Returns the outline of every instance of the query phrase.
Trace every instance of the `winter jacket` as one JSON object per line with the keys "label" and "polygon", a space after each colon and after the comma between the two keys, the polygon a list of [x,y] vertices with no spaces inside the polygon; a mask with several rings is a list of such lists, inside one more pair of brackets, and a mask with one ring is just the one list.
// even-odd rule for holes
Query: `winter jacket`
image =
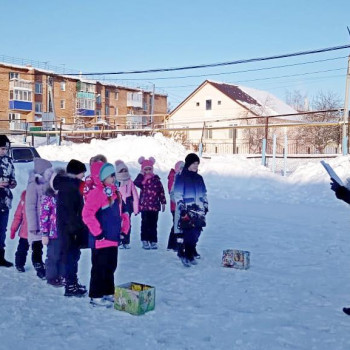
{"label": "winter jacket", "polygon": [[176,175],[175,179],[174,188],[174,198],[176,203],[175,222],[174,227],[175,233],[179,233],[182,231],[178,228],[178,224],[180,217],[180,213],[187,210],[191,209],[203,214],[208,211],[207,190],[202,176],[195,172],[190,171],[185,167],[180,174]]}
{"label": "winter jacket", "polygon": [[135,186],[141,189],[140,194],[139,205],[140,211],[160,211],[160,204],[166,204],[166,200],[163,186],[158,175],[154,175],[145,181],[144,180],[144,175],[140,173],[134,181]]}
{"label": "winter jacket", "polygon": [[118,187],[119,191],[120,194],[125,205],[128,206],[128,201],[130,200],[132,201],[133,211],[134,215],[139,213],[139,199],[137,191],[133,182],[130,178],[125,185],[123,185]]}
{"label": "winter jacket", "polygon": [[[99,249],[110,247],[117,246],[120,240],[121,226],[122,222],[121,215],[121,209],[115,186],[104,186],[99,177],[100,168],[104,165],[102,162],[92,163],[91,170],[91,175],[96,186],[88,195],[82,212],[83,220],[89,229],[90,233],[89,238],[89,247]],[[104,239],[100,240],[95,238],[102,234]]]}
{"label": "winter jacket", "polygon": [[85,177],[85,181],[84,185],[83,194],[84,200],[86,200],[87,196],[91,190],[92,190],[96,187],[93,180],[91,175]]}
{"label": "winter jacket", "polygon": [[40,219],[41,198],[44,192],[44,188],[46,187],[45,179],[41,175],[30,172],[26,193],[26,198],[25,205],[27,221],[28,229],[28,240],[30,243],[36,241],[40,241],[42,237],[40,231]]}
{"label": "winter jacket", "polygon": [[19,228],[19,237],[22,238],[27,239],[28,237],[27,222],[25,210],[25,203],[26,191],[23,191],[22,193],[16,210],[14,216],[10,231],[11,233],[10,235],[11,239],[14,239],[17,232]]}
{"label": "winter jacket", "polygon": [[11,209],[13,196],[11,190],[16,187],[17,183],[15,179],[15,169],[11,157],[5,155],[5,156],[0,157],[0,182],[8,181],[8,188],[0,188],[0,210],[7,210]]}
{"label": "winter jacket", "polygon": [[47,237],[51,239],[57,239],[58,236],[57,233],[56,218],[57,220],[56,205],[56,195],[50,195],[44,194],[41,199],[40,222],[40,227],[42,234],[42,236]]}
{"label": "winter jacket", "polygon": [[172,196],[172,191],[174,183],[176,173],[174,169],[171,169],[168,175],[168,192],[170,196],[170,208],[171,212],[174,212],[176,207],[175,201],[173,197]]}
{"label": "winter jacket", "polygon": [[83,248],[87,248],[88,234],[88,230],[82,219],[82,212],[84,203],[82,195],[80,191],[81,181],[73,176],[66,174],[58,175],[54,178],[53,185],[54,189],[58,191],[56,199],[56,214],[57,234],[64,242],[65,249],[69,249],[71,246]]}

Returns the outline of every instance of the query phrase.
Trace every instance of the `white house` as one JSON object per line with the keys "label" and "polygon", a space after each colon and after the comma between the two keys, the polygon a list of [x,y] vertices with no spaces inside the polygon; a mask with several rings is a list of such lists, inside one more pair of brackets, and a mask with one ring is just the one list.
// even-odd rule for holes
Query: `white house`
{"label": "white house", "polygon": [[[245,148],[248,143],[259,136],[252,133],[252,129],[248,129],[232,128],[236,126],[258,124],[265,120],[256,117],[291,114],[298,113],[294,109],[270,93],[240,86],[206,80],[169,114],[167,123],[167,127],[172,128],[182,128],[186,129],[186,138],[189,142],[194,144],[198,143],[202,140],[206,147],[206,151],[210,152],[225,153],[249,153]],[[286,122],[285,119],[292,120],[296,117],[280,117],[274,121]],[[259,135],[263,132],[263,128],[259,128]],[[219,127],[225,127],[222,129],[214,129]],[[256,133],[258,129],[254,128]]]}

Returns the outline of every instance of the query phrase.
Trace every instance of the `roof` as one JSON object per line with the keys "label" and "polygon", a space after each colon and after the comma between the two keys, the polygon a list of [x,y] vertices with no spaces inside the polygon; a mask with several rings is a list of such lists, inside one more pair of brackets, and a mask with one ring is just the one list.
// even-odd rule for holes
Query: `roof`
{"label": "roof", "polygon": [[[287,114],[296,114],[298,112],[275,96],[268,92],[242,86],[206,80],[170,113],[170,116],[203,87],[208,84],[213,86],[228,97],[252,113],[258,116],[269,116]],[[296,117],[278,117],[282,119],[294,120],[292,119]]]}

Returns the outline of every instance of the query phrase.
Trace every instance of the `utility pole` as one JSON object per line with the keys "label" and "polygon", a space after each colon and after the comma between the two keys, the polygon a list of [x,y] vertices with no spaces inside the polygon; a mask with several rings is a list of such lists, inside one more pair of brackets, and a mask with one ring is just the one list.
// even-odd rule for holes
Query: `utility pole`
{"label": "utility pole", "polygon": [[348,63],[346,79],[345,103],[344,107],[343,122],[343,128],[342,135],[343,133],[342,147],[343,155],[347,155],[348,153],[348,148],[347,146],[348,142],[347,129],[347,125],[349,110],[349,98],[350,78],[350,54],[348,58]]}

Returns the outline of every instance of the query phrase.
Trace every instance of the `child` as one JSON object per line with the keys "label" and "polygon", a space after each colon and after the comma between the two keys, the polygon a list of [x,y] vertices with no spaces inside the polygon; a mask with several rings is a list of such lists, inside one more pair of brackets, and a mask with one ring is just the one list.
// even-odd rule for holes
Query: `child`
{"label": "child", "polygon": [[80,191],[81,183],[86,171],[85,165],[77,160],[73,159],[67,164],[66,173],[61,175],[57,175],[53,180],[53,188],[58,191],[57,196],[57,231],[62,243],[62,260],[64,265],[66,285],[65,286],[65,296],[70,297],[81,297],[85,295],[87,291],[85,286],[79,284],[77,276],[78,270],[78,263],[81,255],[80,248],[86,244],[88,234],[87,229],[82,220],[82,211],[84,203],[82,194]]}
{"label": "child", "polygon": [[[136,216],[139,212],[139,200],[137,191],[133,182],[130,177],[129,173],[128,168],[124,162],[120,160],[115,161],[116,177],[116,183],[118,187],[123,203],[123,212],[127,212],[130,218],[133,212]],[[131,224],[128,234],[122,237],[120,248],[130,249],[130,240]]]}
{"label": "child", "polygon": [[184,244],[184,256],[180,255],[179,256],[181,260],[186,267],[197,264],[195,259],[196,249],[196,245],[201,232],[205,224],[205,216],[208,211],[208,204],[206,192],[206,187],[203,178],[198,173],[198,167],[200,160],[196,154],[192,153],[185,157],[185,166],[181,173],[176,177],[174,185],[174,196],[176,204],[176,210],[179,214],[179,220],[175,223],[176,227],[181,228],[183,234]]}
{"label": "child", "polygon": [[184,162],[182,161],[178,161],[175,165],[174,169],[171,169],[168,176],[168,190],[170,197],[170,208],[172,215],[173,219],[173,223],[169,236],[167,249],[170,250],[178,251],[177,235],[174,233],[174,229],[175,211],[176,205],[173,194],[173,190],[175,178],[177,174],[181,173],[182,170],[184,166]]}
{"label": "child", "polygon": [[[15,256],[15,266],[18,272],[25,272],[24,266],[26,262],[27,253],[29,249],[28,236],[27,225],[27,221],[25,211],[25,203],[26,191],[23,191],[20,197],[20,200],[14,215],[14,218],[12,223],[10,232],[11,232],[10,238],[14,239],[17,232],[19,228],[19,237],[20,237],[17,249]],[[35,255],[33,250],[32,259]]]}
{"label": "child", "polygon": [[[53,181],[57,174],[55,171],[52,175],[41,200],[40,226],[42,234],[42,241],[43,245],[47,245],[47,257],[45,262],[47,283],[55,287],[60,287],[64,286],[64,266],[62,260],[62,246],[60,237],[58,237],[56,223],[56,199],[57,191],[54,190],[53,185]],[[62,175],[65,170],[61,170],[57,172]]]}
{"label": "child", "polygon": [[152,156],[148,160],[141,156],[138,161],[141,166],[141,172],[134,181],[135,186],[141,189],[139,205],[141,213],[141,240],[143,245],[142,247],[147,250],[152,249],[157,249],[157,224],[159,211],[164,212],[165,208],[166,200],[163,186],[158,175],[153,174],[153,167],[155,160]]}
{"label": "child", "polygon": [[16,187],[17,183],[15,179],[15,171],[13,163],[12,158],[7,155],[8,150],[10,146],[10,142],[6,135],[0,135],[0,266],[7,267],[12,267],[14,264],[4,259],[5,251],[5,246],[6,232],[8,221],[9,215],[9,211],[11,207],[13,196],[11,190]]}
{"label": "child", "polygon": [[[83,192],[84,200],[86,200],[86,198],[89,192],[96,187],[96,186],[92,177],[91,174],[88,176],[86,176],[84,186]],[[89,164],[91,169],[92,164],[96,162],[100,162],[107,163],[107,159],[104,155],[100,154],[99,154],[91,158]]]}
{"label": "child", "polygon": [[[89,238],[89,244],[92,249],[92,253],[91,257],[92,263],[89,294],[91,305],[96,306],[112,307],[114,300],[114,273],[117,267],[118,253],[118,242],[120,241],[121,223],[121,218],[120,205],[116,191],[115,182],[115,170],[112,164],[108,163],[97,162],[92,164],[91,169],[91,174],[95,181],[96,188],[90,192],[85,203],[83,211],[83,220],[89,229],[90,233]],[[128,227],[122,231],[128,232]]]}
{"label": "child", "polygon": [[47,160],[40,158],[34,158],[34,171],[30,173],[26,193],[25,202],[25,206],[28,229],[28,241],[32,248],[33,252],[32,257],[33,265],[39,278],[45,279],[45,267],[42,259],[43,251],[42,238],[40,230],[40,215],[41,199],[46,185],[53,171],[51,163]]}

